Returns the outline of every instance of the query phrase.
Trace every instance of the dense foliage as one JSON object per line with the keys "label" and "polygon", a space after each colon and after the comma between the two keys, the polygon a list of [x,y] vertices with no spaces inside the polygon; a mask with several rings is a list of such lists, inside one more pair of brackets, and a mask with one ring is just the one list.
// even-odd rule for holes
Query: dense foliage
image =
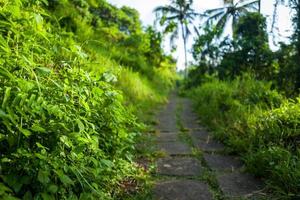
{"label": "dense foliage", "polygon": [[[265,180],[269,189],[277,197],[281,199],[299,199],[300,169],[299,138],[300,117],[299,112],[299,48],[299,1],[287,1],[275,0],[275,7],[280,3],[286,3],[294,12],[293,22],[294,26],[294,31],[289,44],[280,43],[279,50],[273,52],[269,46],[266,18],[258,12],[245,12],[239,15],[233,26],[233,37],[222,37],[223,29],[219,24],[207,24],[202,35],[197,38],[193,46],[193,55],[196,62],[189,72],[189,78],[185,83],[185,88],[191,88],[190,96],[194,99],[196,108],[203,122],[215,132],[214,136],[224,142],[232,153],[241,155],[248,171]],[[213,10],[207,13],[217,12]]]}
{"label": "dense foliage", "polygon": [[282,199],[296,198],[299,193],[300,168],[299,167],[300,162],[299,147],[299,129],[300,123],[299,100],[290,100],[281,95],[275,90],[271,90],[271,83],[256,80],[247,74],[232,81],[221,81],[213,78],[192,91],[191,96],[195,101],[195,105],[197,110],[200,114],[202,121],[210,127],[214,132],[216,137],[223,141],[230,149],[232,153],[242,154],[248,171],[266,179],[268,186],[276,191],[276,196]]}
{"label": "dense foliage", "polygon": [[[56,1],[6,0],[0,2],[0,143],[0,199],[116,199],[127,194],[126,182],[135,182],[137,186],[146,173],[134,163],[134,148],[135,140],[142,128],[135,115],[142,104],[146,110],[155,104],[164,100],[164,96],[172,86],[174,78],[174,69],[171,58],[164,55],[160,47],[161,40],[158,33],[149,27],[147,31],[142,30],[137,11],[127,7],[117,8],[102,0]],[[159,59],[155,60],[148,56],[156,48]]]}

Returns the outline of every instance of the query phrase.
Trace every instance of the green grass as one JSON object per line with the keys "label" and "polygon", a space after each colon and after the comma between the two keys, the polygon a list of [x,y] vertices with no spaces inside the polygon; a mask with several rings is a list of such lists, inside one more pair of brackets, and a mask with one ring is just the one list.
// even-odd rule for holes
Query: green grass
{"label": "green grass", "polygon": [[286,99],[276,91],[271,89],[270,83],[255,80],[248,76],[246,76],[230,82],[216,80],[212,80],[204,84],[193,90],[190,94],[191,98],[195,101],[197,111],[198,111],[202,120],[214,133],[216,137],[225,143],[232,153],[238,154],[242,156],[245,162],[248,171],[265,180],[268,187],[275,197],[283,199],[291,199],[298,198],[299,190],[299,176],[300,172],[299,163],[299,148],[297,145],[299,124],[299,104],[298,100]]}

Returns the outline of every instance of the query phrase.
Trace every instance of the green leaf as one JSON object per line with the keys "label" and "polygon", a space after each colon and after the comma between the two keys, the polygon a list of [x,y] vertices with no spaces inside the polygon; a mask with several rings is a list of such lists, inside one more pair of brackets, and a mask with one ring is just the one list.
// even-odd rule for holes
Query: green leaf
{"label": "green leaf", "polygon": [[90,199],[88,200],[93,199],[93,197],[91,193],[81,193],[80,196],[79,200],[85,200]]}
{"label": "green leaf", "polygon": [[10,54],[11,52],[11,50],[7,42],[2,36],[1,34],[0,36],[0,49],[2,49],[5,53]]}
{"label": "green leaf", "polygon": [[18,176],[13,174],[11,175],[3,176],[1,177],[5,183],[7,183],[14,191],[18,193],[21,189],[23,185],[23,182],[21,181],[17,181],[21,178]]}
{"label": "green leaf", "polygon": [[[31,81],[24,80],[20,80],[19,79],[18,84],[21,90],[25,92],[29,92],[30,90],[34,89],[35,85],[35,83]],[[28,96],[23,96],[26,97]]]}
{"label": "green leaf", "polygon": [[0,134],[0,141],[2,141],[6,139],[6,136],[2,134]]}
{"label": "green leaf", "polygon": [[72,185],[74,184],[70,177],[64,174],[64,172],[60,170],[57,170],[55,171],[62,183],[67,186],[68,185]]}
{"label": "green leaf", "polygon": [[0,108],[0,118],[7,118],[7,114],[2,110]]}
{"label": "green leaf", "polygon": [[104,159],[101,159],[101,161],[99,161],[108,167],[113,167],[114,165],[112,161]]}
{"label": "green leaf", "polygon": [[47,75],[51,73],[53,71],[49,68],[45,67],[39,67],[35,68],[40,74]]}
{"label": "green leaf", "polygon": [[53,184],[49,186],[48,189],[49,192],[54,194],[55,193],[58,191],[58,186],[57,186]]}
{"label": "green leaf", "polygon": [[38,147],[42,149],[49,150],[48,148],[37,142],[36,144],[37,146]]}
{"label": "green leaf", "polygon": [[76,121],[79,129],[81,133],[83,130],[84,132],[85,127],[83,123],[82,124],[81,120],[77,119]]}
{"label": "green leaf", "polygon": [[37,124],[33,124],[31,128],[32,131],[37,132],[45,133],[46,131],[44,128]]}
{"label": "green leaf", "polygon": [[17,198],[12,196],[5,196],[5,200],[21,200]]}
{"label": "green leaf", "polygon": [[73,146],[72,143],[67,136],[61,136],[60,139],[61,142],[69,148]]}
{"label": "green leaf", "polygon": [[38,178],[39,182],[43,183],[41,184],[46,184],[50,182],[49,175],[50,173],[47,171],[42,170],[40,169],[38,173]]}
{"label": "green leaf", "polygon": [[11,91],[11,87],[6,87],[4,96],[2,104],[2,108],[4,108],[10,96]]}
{"label": "green leaf", "polygon": [[29,137],[31,135],[31,131],[27,130],[28,129],[19,128],[20,132],[26,137]]}
{"label": "green leaf", "polygon": [[64,174],[65,175],[63,175],[59,177],[63,184],[66,185],[73,185],[73,182],[70,177]]}
{"label": "green leaf", "polygon": [[44,200],[55,200],[55,197],[54,196],[47,193],[42,193],[41,195],[43,199]]}
{"label": "green leaf", "polygon": [[12,80],[13,78],[14,80],[14,76],[6,69],[2,67],[0,67],[0,75],[1,75],[8,78]]}
{"label": "green leaf", "polygon": [[32,200],[33,199],[32,194],[30,191],[27,191],[23,197],[23,199],[21,200]]}
{"label": "green leaf", "polygon": [[47,156],[44,155],[40,153],[35,153],[34,155],[41,160],[47,160],[48,159]]}
{"label": "green leaf", "polygon": [[12,192],[10,188],[9,188],[2,183],[0,181],[0,196],[6,194],[4,193]]}
{"label": "green leaf", "polygon": [[69,195],[67,200],[78,200],[77,196],[75,194],[71,194]]}
{"label": "green leaf", "polygon": [[[3,163],[8,163],[12,161],[8,158],[2,158],[1,161]],[[1,141],[1,140],[0,139],[0,141]]]}
{"label": "green leaf", "polygon": [[41,25],[43,21],[43,17],[39,14],[34,14],[36,23],[38,24],[36,25]]}

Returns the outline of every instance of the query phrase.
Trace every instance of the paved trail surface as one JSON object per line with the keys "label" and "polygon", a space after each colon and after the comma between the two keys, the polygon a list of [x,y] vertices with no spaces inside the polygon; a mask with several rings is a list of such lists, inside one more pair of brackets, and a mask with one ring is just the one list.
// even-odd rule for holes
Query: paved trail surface
{"label": "paved trail surface", "polygon": [[157,127],[158,136],[157,137],[157,147],[165,156],[157,160],[157,181],[153,191],[155,200],[186,200],[241,199],[262,199],[257,195],[263,187],[261,183],[250,175],[243,172],[243,164],[237,157],[229,156],[224,153],[224,146],[220,143],[214,140],[210,134],[202,127],[198,123],[197,115],[193,112],[191,102],[187,99],[181,98],[173,94],[165,108],[159,114],[159,123]]}

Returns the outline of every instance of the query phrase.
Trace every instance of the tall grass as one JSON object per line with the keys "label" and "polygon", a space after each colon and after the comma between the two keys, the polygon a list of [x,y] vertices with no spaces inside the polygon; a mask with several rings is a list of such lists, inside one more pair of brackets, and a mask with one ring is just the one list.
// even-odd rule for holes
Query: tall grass
{"label": "tall grass", "polygon": [[299,157],[299,150],[300,104],[298,100],[286,99],[276,91],[271,89],[271,84],[263,81],[258,81],[248,75],[247,75],[232,81],[222,81],[214,79],[205,83],[192,91],[190,96],[194,99],[196,108],[205,124],[214,130],[216,137],[222,140],[230,148],[232,152],[242,155],[248,170],[258,176],[263,177],[270,188],[282,199],[288,199],[299,198],[299,183],[300,178]]}

